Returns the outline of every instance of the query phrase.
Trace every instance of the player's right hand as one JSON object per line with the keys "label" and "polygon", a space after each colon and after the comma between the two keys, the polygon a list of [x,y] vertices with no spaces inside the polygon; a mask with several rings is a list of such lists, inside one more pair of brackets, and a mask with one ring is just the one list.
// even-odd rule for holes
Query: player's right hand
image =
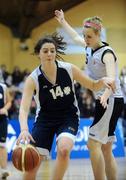
{"label": "player's right hand", "polygon": [[35,144],[35,141],[29,132],[30,131],[25,130],[21,131],[21,132],[17,140],[16,145],[20,145],[18,144],[22,143],[26,144],[24,143],[30,143],[30,141],[34,142]]}
{"label": "player's right hand", "polygon": [[61,24],[64,19],[64,12],[61,10],[63,9],[59,10],[55,10],[55,17]]}

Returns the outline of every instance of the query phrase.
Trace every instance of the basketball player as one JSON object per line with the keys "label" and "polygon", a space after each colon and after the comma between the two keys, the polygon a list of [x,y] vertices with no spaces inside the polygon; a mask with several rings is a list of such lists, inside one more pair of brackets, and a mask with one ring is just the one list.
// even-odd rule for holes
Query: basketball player
{"label": "basketball player", "polygon": [[[22,99],[21,103],[19,116],[20,122],[21,132],[17,141],[17,144],[19,144],[21,140],[27,141],[31,140],[33,144],[37,147],[40,153],[42,161],[44,156],[48,157],[50,152],[54,136],[56,133],[57,149],[57,154],[56,163],[52,179],[55,180],[61,180],[68,166],[70,153],[75,141],[75,138],[78,130],[79,120],[79,115],[77,103],[75,95],[74,84],[74,79],[78,82],[83,86],[88,88],[92,90],[98,90],[106,85],[114,87],[113,79],[107,78],[103,78],[99,80],[94,81],[85,76],[81,70],[72,64],[63,62],[58,60],[60,57],[59,53],[63,53],[66,43],[62,41],[64,39],[56,34],[46,36],[39,40],[34,49],[34,53],[39,57],[41,65],[35,69],[29,76],[26,81]],[[37,106],[37,111],[34,126],[32,132],[32,136],[29,134],[27,122],[28,114],[31,101],[33,93],[35,98]],[[38,169],[38,167],[31,172],[25,173],[24,178],[26,180],[35,180],[36,173]]]}
{"label": "basketball player", "polygon": [[7,115],[8,117],[8,110],[10,109],[11,105],[11,97],[9,93],[8,89],[5,84],[1,83],[0,84],[0,169],[1,167],[0,172],[0,176],[3,180],[4,179],[8,176],[9,176],[9,173],[7,169],[7,155],[6,144],[7,130],[8,120]]}
{"label": "basketball player", "polygon": [[105,76],[115,79],[116,85],[116,90],[114,95],[109,88],[103,89],[99,91],[95,94],[96,100],[96,107],[94,121],[91,126],[89,132],[88,149],[89,147],[91,160],[94,176],[96,180],[101,179],[99,180],[104,180],[106,175],[108,180],[117,180],[117,167],[116,162],[113,156],[112,149],[112,145],[115,138],[115,130],[117,123],[117,121],[121,113],[123,106],[123,99],[120,85],[120,81],[118,75],[118,71],[117,58],[112,48],[106,43],[101,41],[100,35],[102,28],[102,23],[100,17],[92,17],[84,20],[83,25],[83,34],[84,38],[80,37],[77,33],[67,22],[64,17],[64,14],[62,10],[56,10],[55,13],[56,18],[62,26],[75,42],[81,45],[85,48],[86,54],[86,66],[88,74],[91,78],[96,80]]}

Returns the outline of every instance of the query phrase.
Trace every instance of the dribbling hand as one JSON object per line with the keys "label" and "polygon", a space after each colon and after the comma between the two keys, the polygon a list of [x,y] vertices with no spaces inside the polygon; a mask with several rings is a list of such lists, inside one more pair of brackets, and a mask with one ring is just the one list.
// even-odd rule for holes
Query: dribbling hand
{"label": "dribbling hand", "polygon": [[34,142],[35,144],[35,141],[31,135],[27,130],[23,130],[20,134],[17,140],[16,145],[20,145],[18,144],[22,143],[26,144],[24,143],[30,143],[30,141]]}

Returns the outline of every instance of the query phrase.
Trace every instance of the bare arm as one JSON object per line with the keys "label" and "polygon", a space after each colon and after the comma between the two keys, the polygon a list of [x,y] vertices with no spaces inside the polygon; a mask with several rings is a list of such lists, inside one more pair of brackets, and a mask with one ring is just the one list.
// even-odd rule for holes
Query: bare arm
{"label": "bare arm", "polygon": [[[106,71],[107,77],[111,78],[115,80],[115,60],[113,54],[108,52],[108,53],[105,54],[103,58],[103,62],[104,62],[106,67]],[[107,105],[107,100],[112,93],[112,90],[107,88],[106,87],[105,91],[101,97],[101,103],[103,106],[104,107],[108,106]]]}
{"label": "bare arm", "polygon": [[114,92],[115,86],[115,84],[113,79],[111,78],[104,77],[104,78],[97,80],[93,80],[84,74],[84,72],[79,69],[79,68],[74,65],[72,65],[73,79],[80,83],[83,87],[87,88],[93,91],[97,91],[104,87],[106,87],[111,88]]}
{"label": "bare arm", "polygon": [[65,19],[64,16],[64,12],[61,10],[55,10],[55,16],[57,20],[62,26],[70,36],[73,40],[74,42],[84,47],[86,46],[86,44],[83,38],[71,27]]}
{"label": "bare arm", "polygon": [[7,87],[6,94],[6,105],[4,106],[8,111],[11,107],[12,103],[12,95],[11,97],[10,92],[8,88]]}
{"label": "bare arm", "polygon": [[106,53],[103,58],[103,62],[104,62],[106,66],[106,70],[107,76],[108,77],[115,79],[115,60],[113,54],[109,53]]}
{"label": "bare arm", "polygon": [[27,129],[28,130],[27,120],[30,107],[33,94],[33,93],[35,89],[35,85],[31,77],[28,77],[25,83],[24,89],[21,102],[19,113],[19,118],[21,130]]}
{"label": "bare arm", "polygon": [[21,132],[17,141],[17,144],[19,144],[22,139],[24,143],[25,141],[29,142],[29,140],[32,140],[34,142],[33,138],[32,137],[28,131],[28,125],[27,121],[30,107],[33,94],[33,93],[35,89],[35,84],[32,78],[29,76],[26,81],[25,84],[23,92],[23,94],[20,107],[19,114],[19,119]]}

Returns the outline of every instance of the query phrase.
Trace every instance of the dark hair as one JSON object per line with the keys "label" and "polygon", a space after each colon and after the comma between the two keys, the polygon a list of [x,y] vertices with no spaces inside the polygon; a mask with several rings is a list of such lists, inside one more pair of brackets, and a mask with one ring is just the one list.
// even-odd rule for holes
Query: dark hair
{"label": "dark hair", "polygon": [[39,54],[41,48],[43,44],[48,43],[53,43],[56,49],[56,58],[60,59],[64,59],[58,54],[65,54],[64,51],[66,48],[67,43],[63,41],[63,37],[61,36],[57,33],[54,33],[50,35],[47,35],[41,38],[37,43],[34,48],[34,54],[37,54],[35,55]]}

